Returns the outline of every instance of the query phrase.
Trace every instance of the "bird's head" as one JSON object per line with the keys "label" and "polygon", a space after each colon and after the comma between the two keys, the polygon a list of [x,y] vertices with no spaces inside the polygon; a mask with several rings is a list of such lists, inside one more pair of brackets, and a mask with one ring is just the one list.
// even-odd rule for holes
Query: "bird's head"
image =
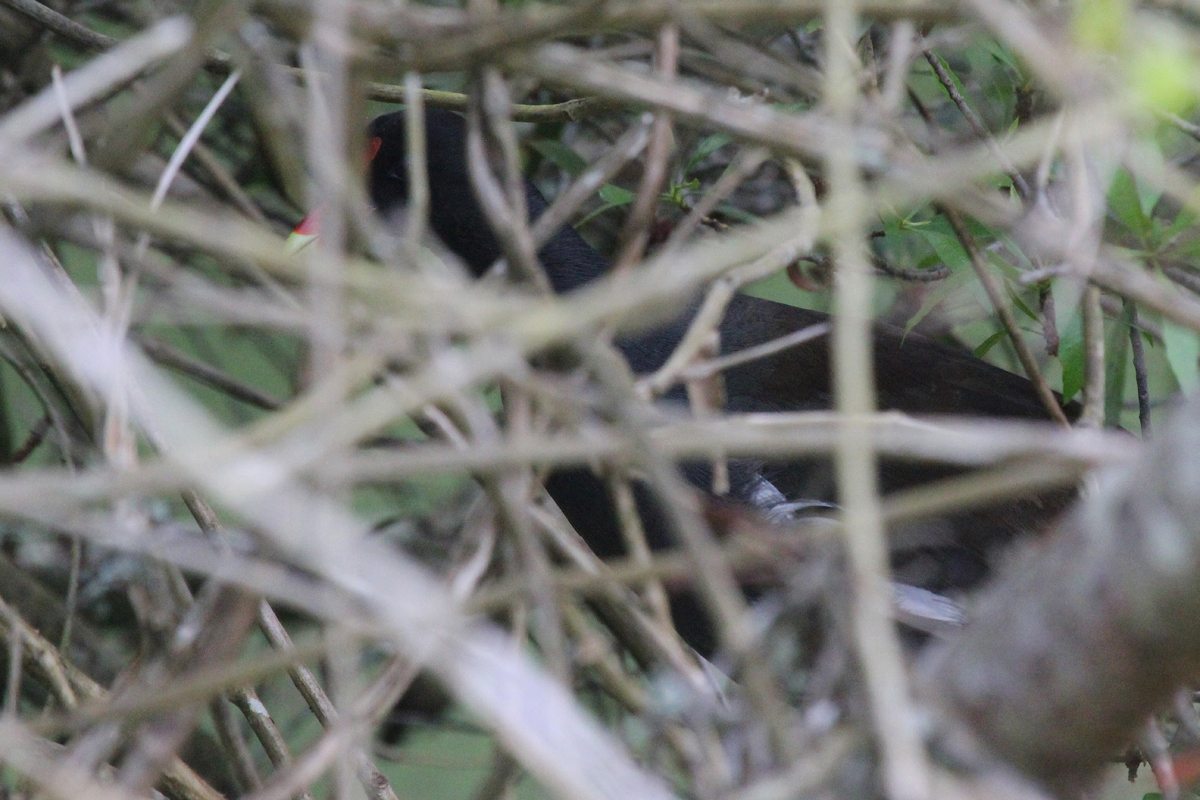
{"label": "bird's head", "polygon": [[[476,200],[465,157],[467,136],[465,120],[455,112],[432,108],[425,111],[426,164],[430,187],[430,221],[434,230],[476,270],[486,268],[496,256],[497,247]],[[368,191],[373,206],[380,215],[387,217],[406,204],[409,196],[408,144],[406,112],[400,111],[377,117],[368,128],[367,167]],[[289,249],[295,252],[315,239],[319,231],[320,208],[307,215],[288,240]]]}

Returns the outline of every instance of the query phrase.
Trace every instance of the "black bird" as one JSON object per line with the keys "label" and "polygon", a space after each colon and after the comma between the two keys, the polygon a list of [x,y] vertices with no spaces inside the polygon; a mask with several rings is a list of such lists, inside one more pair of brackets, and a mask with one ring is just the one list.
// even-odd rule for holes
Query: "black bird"
{"label": "black bird", "polygon": [[[922,336],[883,324],[875,325],[874,352],[879,408],[924,414],[940,413],[1005,418],[1047,419],[1047,414],[1028,380]],[[1064,505],[1069,494],[1060,493],[939,519],[923,535],[929,547],[910,552],[897,562],[901,578],[934,591],[970,586],[985,576],[987,549],[1035,526]],[[466,126],[462,116],[434,108],[426,113],[430,227],[476,276],[484,274],[502,253],[477,199],[466,166]],[[832,401],[828,338],[824,337],[727,370],[724,374],[726,408],[732,412],[766,412],[828,409]],[[736,462],[730,466],[731,496],[777,515],[793,507],[794,500],[832,502],[836,496],[827,459],[778,463]],[[587,468],[557,470],[546,479],[546,489],[599,557],[608,558],[624,553],[618,522],[603,481]],[[730,304],[720,328],[721,352],[730,354],[829,319],[826,314],[739,294]],[[404,204],[409,196],[404,111],[378,117],[370,126],[372,160],[369,169],[370,195],[378,212],[386,216]],[[541,250],[538,255],[554,292],[569,292],[606,273],[608,262],[569,226],[562,227]],[[687,317],[653,331],[615,342],[635,374],[649,373],[663,364],[686,330]],[[887,461],[881,465],[880,482],[885,493],[956,474],[956,469]],[[708,623],[694,601],[684,601],[674,611],[680,632],[702,654],[714,647]],[[639,505],[652,547],[670,546],[666,528],[647,492],[639,491]],[[526,198],[531,218],[535,219],[548,207],[545,198],[526,180]],[[698,486],[704,486],[704,469],[684,468]]]}

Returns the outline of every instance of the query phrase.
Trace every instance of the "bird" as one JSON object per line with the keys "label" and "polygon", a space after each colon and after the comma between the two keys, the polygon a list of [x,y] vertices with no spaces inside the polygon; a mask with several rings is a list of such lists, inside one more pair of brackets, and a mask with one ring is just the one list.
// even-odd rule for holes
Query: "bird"
{"label": "bird", "polygon": [[[872,332],[878,408],[903,412],[1033,420],[1049,418],[1030,381],[986,362],[969,352],[891,325],[876,323]],[[915,544],[892,564],[904,581],[935,592],[971,587],[987,576],[992,549],[1045,522],[1068,504],[1070,492],[1059,492],[938,518],[910,538]],[[453,111],[431,108],[425,111],[429,228],[475,277],[482,277],[501,257],[501,247],[477,198],[466,162],[467,130],[464,118]],[[828,336],[818,338],[724,370],[725,411],[734,413],[828,410],[834,401]],[[785,518],[800,508],[835,506],[837,494],[829,459],[809,458],[776,462],[734,461],[729,464],[729,498],[774,519]],[[605,560],[625,555],[620,525],[604,479],[587,467],[568,467],[552,471],[543,482],[547,491],[596,555]],[[831,320],[827,314],[739,293],[731,300],[718,330],[722,354],[734,353]],[[409,197],[405,111],[381,115],[369,124],[368,194],[377,213],[386,220],[406,206]],[[570,225],[562,225],[537,253],[552,291],[561,294],[574,292],[609,272],[609,262]],[[661,367],[679,343],[690,320],[686,312],[670,323],[613,341],[635,375],[646,375]],[[704,656],[716,649],[712,626],[694,596],[672,597],[672,616],[682,637]],[[879,466],[879,484],[884,494],[959,474],[957,468],[885,460]],[[672,546],[668,525],[647,488],[635,484],[635,494],[649,545],[659,550]],[[549,204],[532,182],[524,180],[525,198],[530,219],[537,220]],[[709,485],[710,475],[703,465],[680,465],[685,474],[700,490]],[[1069,418],[1079,414],[1077,403],[1064,406]]]}

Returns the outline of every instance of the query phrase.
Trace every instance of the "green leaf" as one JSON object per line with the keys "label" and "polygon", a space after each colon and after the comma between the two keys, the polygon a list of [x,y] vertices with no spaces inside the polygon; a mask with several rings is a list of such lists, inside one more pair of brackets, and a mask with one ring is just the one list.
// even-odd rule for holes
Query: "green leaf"
{"label": "green leaf", "polygon": [[1165,226],[1158,236],[1159,242],[1169,242],[1172,238],[1185,229],[1191,227],[1197,223],[1197,218],[1194,213],[1186,209],[1181,209],[1171,223]]}
{"label": "green leaf", "polygon": [[723,215],[742,223],[751,224],[761,221],[761,217],[726,203],[721,203],[716,206],[715,210]]}
{"label": "green leaf", "polygon": [[1022,271],[1029,271],[1034,269],[1034,265],[1024,251],[1021,245],[1012,234],[1004,231],[997,231],[993,233],[996,241],[1006,249],[1008,254],[1014,256],[1019,263],[1018,266]]}
{"label": "green leaf", "polygon": [[598,207],[574,224],[574,227],[579,228],[583,226],[594,218],[618,206],[619,204],[606,203]]}
{"label": "green leaf", "polygon": [[694,178],[686,182],[678,183],[672,183],[667,190],[660,195],[659,201],[665,203],[676,206],[686,211],[691,207],[687,202],[687,194],[699,191],[700,183],[698,179]]}
{"label": "green leaf", "polygon": [[1007,336],[1007,332],[1001,329],[985,339],[980,345],[975,348],[974,353],[975,356],[982,359],[992,348]]}
{"label": "green leaf", "polygon": [[958,272],[953,272],[950,277],[938,283],[926,296],[921,306],[907,321],[905,325],[905,334],[909,333],[919,323],[939,304],[953,292],[960,289],[974,277],[973,271],[966,270]]}
{"label": "green leaf", "polygon": [[1079,305],[1083,286],[1076,280],[1064,278],[1057,278],[1052,281],[1052,288],[1055,304],[1055,321],[1059,335],[1059,359],[1062,369],[1062,392],[1064,401],[1072,400],[1082,387],[1084,382],[1084,364],[1085,360],[1081,310]]}
{"label": "green leaf", "polygon": [[726,134],[718,133],[709,136],[699,142],[684,169],[684,175],[689,174],[698,164],[724,146],[732,141],[732,137]]}
{"label": "green leaf", "polygon": [[572,177],[576,177],[587,168],[587,161],[572,149],[559,141],[548,139],[539,139],[529,142],[529,146],[550,162],[561,168]]}
{"label": "green leaf", "polygon": [[931,226],[913,228],[914,232],[924,239],[934,251],[942,262],[954,271],[970,266],[969,257],[955,236],[936,230]]}
{"label": "green leaf", "polygon": [[1177,381],[1183,391],[1190,392],[1200,386],[1200,337],[1193,331],[1178,325],[1165,318],[1162,323],[1164,344],[1168,362]]}
{"label": "green leaf", "polygon": [[1110,186],[1108,197],[1109,208],[1123,225],[1140,238],[1146,237],[1151,228],[1150,220],[1145,212],[1134,180],[1126,170],[1119,170],[1115,175]]}
{"label": "green leaf", "polygon": [[1083,388],[1085,355],[1081,320],[1076,316],[1065,330],[1060,329],[1059,359],[1062,367],[1062,392],[1064,401],[1070,401]]}
{"label": "green leaf", "polygon": [[812,102],[805,100],[801,100],[790,103],[769,103],[770,107],[778,111],[788,113],[796,113],[810,110],[812,107]]}
{"label": "green leaf", "polygon": [[999,63],[1009,68],[1017,75],[1022,75],[1021,67],[1010,49],[1002,45],[998,42],[994,40],[989,39],[984,41],[984,46],[987,52]]}
{"label": "green leaf", "polygon": [[600,188],[598,193],[601,199],[611,206],[619,206],[631,203],[636,197],[635,193],[620,187],[611,184],[607,184]]}
{"label": "green leaf", "polygon": [[1140,204],[1144,215],[1152,218],[1155,209],[1162,195],[1162,190],[1155,181],[1146,179],[1145,175],[1158,175],[1171,167],[1161,150],[1160,142],[1150,139],[1139,144],[1140,174],[1134,180]]}
{"label": "green leaf", "polygon": [[1030,308],[1019,294],[1010,287],[1009,295],[1010,299],[1014,306],[1024,313],[1028,317],[1032,320],[1040,323],[1040,316]]}
{"label": "green leaf", "polygon": [[576,223],[575,227],[580,227],[595,217],[611,209],[629,204],[633,201],[636,196],[633,192],[611,184],[607,184],[599,189],[598,194],[604,203]]}
{"label": "green leaf", "polygon": [[1115,325],[1111,325],[1106,342],[1106,370],[1105,425],[1111,427],[1119,426],[1123,412],[1129,344],[1129,332],[1132,315],[1130,307],[1126,307],[1118,318]]}

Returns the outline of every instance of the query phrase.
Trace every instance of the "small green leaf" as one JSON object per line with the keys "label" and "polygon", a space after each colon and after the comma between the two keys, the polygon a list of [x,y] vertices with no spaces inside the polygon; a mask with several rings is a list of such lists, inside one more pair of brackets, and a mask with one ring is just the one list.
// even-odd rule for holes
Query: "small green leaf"
{"label": "small green leaf", "polygon": [[1085,361],[1084,344],[1081,322],[1077,316],[1066,330],[1060,330],[1059,358],[1062,370],[1062,393],[1064,401],[1070,401],[1082,389],[1084,382],[1084,365]]}
{"label": "small green leaf", "polygon": [[953,292],[960,289],[974,277],[973,271],[965,270],[952,273],[950,277],[938,283],[926,296],[920,308],[906,321],[905,328],[906,336],[918,324],[939,304],[943,301]]}
{"label": "small green leaf", "polygon": [[806,111],[812,109],[812,102],[805,100],[788,103],[770,103],[770,107],[777,111],[788,113],[794,113]]}
{"label": "small green leaf", "polygon": [[954,271],[969,266],[970,262],[968,256],[955,236],[936,230],[932,227],[924,227],[922,228],[913,228],[915,232],[925,240],[938,256],[940,260]]}
{"label": "small green leaf", "polygon": [[1126,170],[1119,170],[1113,178],[1108,195],[1109,207],[1118,220],[1133,233],[1139,237],[1144,237],[1150,230],[1150,220],[1144,211],[1134,180]]}
{"label": "small green leaf", "polygon": [[699,191],[700,184],[698,179],[693,178],[689,181],[681,183],[672,183],[667,190],[660,195],[660,201],[675,206],[687,211],[690,207],[687,201],[687,194]]}
{"label": "small green leaf", "polygon": [[620,187],[610,184],[606,184],[599,189],[598,194],[604,203],[576,223],[575,227],[580,227],[597,216],[611,209],[629,204],[636,198],[635,193]]}
{"label": "small green leaf", "polygon": [[1085,355],[1080,304],[1083,286],[1077,279],[1067,278],[1054,278],[1051,283],[1055,310],[1055,324],[1059,334],[1059,358],[1062,369],[1062,393],[1065,401],[1071,400],[1083,386]]}
{"label": "small green leaf", "polygon": [[1130,321],[1132,317],[1130,307],[1125,307],[1114,325],[1110,326],[1106,342],[1106,369],[1105,426],[1118,427],[1122,418],[1126,384],[1126,374],[1128,358]]}
{"label": "small green leaf", "polygon": [[1029,271],[1035,269],[1034,265],[1024,251],[1021,245],[1012,234],[1004,231],[998,231],[994,233],[996,241],[1004,247],[1008,254],[1014,256],[1018,262],[1017,266],[1023,271]]}
{"label": "small green leaf", "polygon": [[583,226],[594,218],[607,211],[617,207],[619,204],[606,203],[598,207],[574,224],[574,227],[579,228]]}
{"label": "small green leaf", "polygon": [[611,184],[607,184],[600,188],[598,193],[601,199],[611,206],[619,206],[631,203],[636,197],[635,193],[620,187]]}
{"label": "small green leaf", "polygon": [[560,168],[572,177],[576,177],[587,168],[587,162],[571,148],[556,140],[546,139],[540,139],[529,142],[529,146],[536,151],[543,157]]}
{"label": "small green leaf", "polygon": [[755,223],[761,221],[761,217],[726,203],[719,203],[715,210],[725,216],[742,223],[749,224]]}
{"label": "small green leaf", "polygon": [[1012,52],[1009,48],[992,39],[988,39],[984,41],[984,46],[987,51],[996,61],[1012,70],[1016,75],[1021,75],[1022,71],[1020,66]]}
{"label": "small green leaf", "polygon": [[1197,219],[1196,215],[1187,209],[1183,209],[1178,213],[1173,221],[1161,231],[1158,238],[1163,242],[1168,242],[1179,233],[1187,228],[1191,227],[1197,223]]}
{"label": "small green leaf", "polygon": [[1200,337],[1193,331],[1178,325],[1165,318],[1162,323],[1164,344],[1168,362],[1177,381],[1183,391],[1190,392],[1200,386]]}
{"label": "small green leaf", "polygon": [[974,353],[975,356],[982,359],[994,346],[1005,338],[1007,334],[1006,330],[1001,329],[985,339],[980,345],[975,348]]}
{"label": "small green leaf", "polygon": [[1146,175],[1158,175],[1172,167],[1162,152],[1159,141],[1151,139],[1139,144],[1139,174],[1135,175],[1134,180],[1140,205],[1144,215],[1152,217],[1162,195],[1162,190],[1156,181],[1147,179]]}
{"label": "small green leaf", "polygon": [[1040,323],[1040,316],[1032,310],[1018,294],[1010,288],[1009,296],[1014,306],[1024,313],[1027,317],[1036,322]]}
{"label": "small green leaf", "polygon": [[726,134],[718,133],[709,136],[699,142],[684,168],[684,175],[689,174],[698,164],[724,146],[732,141],[732,137]]}

